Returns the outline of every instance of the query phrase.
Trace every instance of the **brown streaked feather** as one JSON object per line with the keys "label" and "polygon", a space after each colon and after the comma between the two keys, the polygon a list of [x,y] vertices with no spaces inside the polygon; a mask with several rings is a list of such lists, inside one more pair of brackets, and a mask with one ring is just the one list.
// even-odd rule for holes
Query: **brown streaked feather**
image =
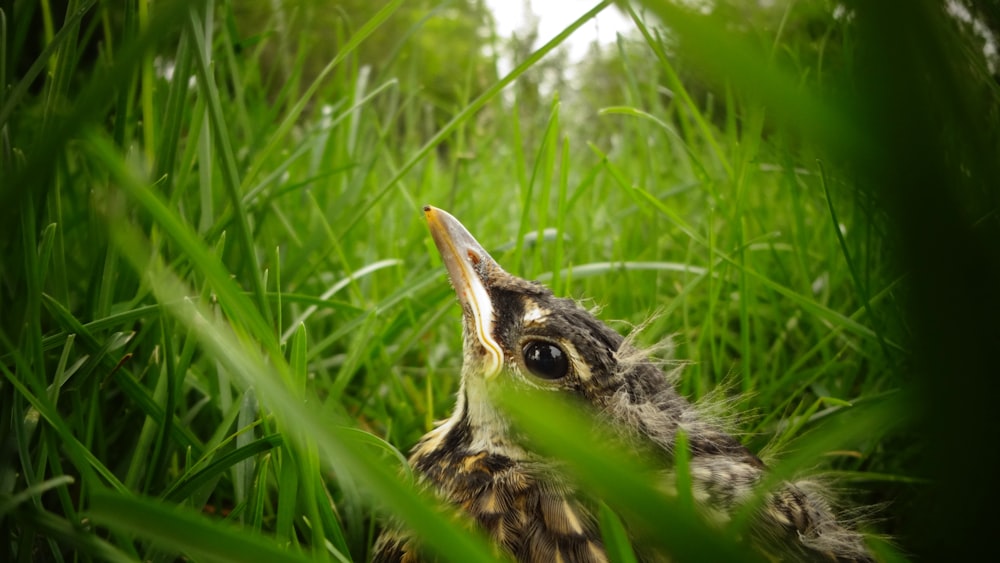
{"label": "brown streaked feather", "polygon": [[[462,509],[493,542],[520,561],[535,561],[550,563],[560,560],[569,563],[598,563],[607,561],[596,522],[588,510],[574,499],[571,491],[550,481],[545,470],[536,471],[538,465],[531,463],[519,463],[499,455],[481,451],[465,455],[451,455],[436,459],[428,466],[428,459],[410,459],[414,467],[427,469],[422,475],[422,481],[438,492],[446,500]],[[396,527],[379,538],[373,560],[380,562],[421,560],[420,549],[417,543]]]}

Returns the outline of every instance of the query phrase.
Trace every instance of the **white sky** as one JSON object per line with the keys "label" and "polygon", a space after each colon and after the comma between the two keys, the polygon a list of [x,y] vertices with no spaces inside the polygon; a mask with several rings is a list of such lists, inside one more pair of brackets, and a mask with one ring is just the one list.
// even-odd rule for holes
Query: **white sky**
{"label": "white sky", "polygon": [[[526,23],[525,12],[525,5],[529,3],[531,11],[539,17],[539,38],[535,48],[540,47],[597,4],[596,0],[486,0],[486,4],[494,14],[498,34],[503,37],[508,37],[515,31],[523,29]],[[613,7],[608,7],[596,17],[579,29],[562,44],[569,49],[571,60],[576,63],[583,58],[590,43],[595,40],[604,43],[614,43],[617,33],[633,29],[633,23],[624,15]]]}

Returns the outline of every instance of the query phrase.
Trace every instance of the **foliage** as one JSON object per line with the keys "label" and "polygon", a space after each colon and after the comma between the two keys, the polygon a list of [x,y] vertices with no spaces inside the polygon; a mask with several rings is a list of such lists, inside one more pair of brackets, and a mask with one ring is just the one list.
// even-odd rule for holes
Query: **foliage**
{"label": "foliage", "polygon": [[[417,124],[399,118],[393,125],[418,129],[408,133],[428,137],[448,120],[460,107],[479,95],[497,78],[491,57],[480,47],[491,42],[492,17],[482,1],[470,0],[449,0],[445,2],[418,0],[403,3],[391,18],[378,27],[356,50],[356,59],[336,72],[352,74],[367,72],[373,82],[380,83],[392,79],[399,80],[397,105],[417,103],[422,107]],[[359,0],[331,2],[315,0],[296,0],[277,3],[233,3],[230,23],[238,37],[233,39],[237,47],[254,51],[260,64],[265,91],[273,95],[295,83],[290,99],[297,99],[304,84],[308,84],[342,48],[346,39],[375,14],[384,3]],[[372,104],[386,111],[400,111],[376,100]],[[350,85],[351,80],[342,77],[331,85]],[[349,91],[327,95],[351,96]]]}
{"label": "foliage", "polygon": [[[0,529],[3,560],[240,560],[250,558],[365,560],[378,529],[377,513],[402,518],[449,560],[489,560],[491,550],[411,484],[401,454],[451,408],[460,361],[459,313],[418,211],[430,202],[461,218],[507,269],[604,308],[600,315],[647,345],[673,334],[676,358],[690,362],[679,385],[692,398],[733,389],[732,406],[759,414],[741,424],[752,447],[768,446],[778,476],[821,468],[858,489],[851,500],[891,503],[868,531],[893,533],[900,545],[930,559],[962,558],[991,537],[977,511],[990,505],[996,425],[989,418],[998,383],[989,376],[998,309],[996,85],[974,29],[947,16],[941,2],[849,3],[839,20],[826,2],[791,2],[733,15],[737,2],[720,2],[708,17],[659,1],[631,7],[637,34],[585,64],[582,93],[541,94],[525,79],[513,107],[501,89],[538,68],[566,36],[523,54],[510,75],[499,79],[479,45],[490,25],[481,2],[410,2],[272,3],[265,9],[227,2],[114,3],[70,0],[63,21],[45,0],[35,6],[4,4],[0,65],[2,149],[0,175]],[[634,477],[640,470],[567,427],[530,409],[520,414],[586,484],[608,483],[604,528],[626,559],[619,522],[644,514],[707,540],[683,546],[682,558],[733,552],[737,529],[711,529]],[[902,560],[894,548],[872,539],[884,559]],[[48,17],[54,25],[38,37],[24,32]],[[971,1],[972,13],[990,23],[987,7]]]}

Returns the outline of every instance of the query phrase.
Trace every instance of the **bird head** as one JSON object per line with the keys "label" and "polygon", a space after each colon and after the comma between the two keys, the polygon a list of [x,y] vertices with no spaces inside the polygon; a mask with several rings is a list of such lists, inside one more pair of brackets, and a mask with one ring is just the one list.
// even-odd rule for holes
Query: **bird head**
{"label": "bird head", "polygon": [[463,419],[470,425],[472,435],[489,436],[494,443],[509,436],[506,418],[494,403],[490,393],[501,384],[567,393],[603,411],[624,414],[626,426],[634,426],[635,418],[628,415],[629,408],[653,400],[667,384],[663,372],[649,362],[626,360],[636,356],[623,337],[570,299],[558,298],[545,286],[507,273],[457,219],[442,210],[427,206],[424,210],[431,234],[444,263],[463,310],[464,359],[462,369],[462,384],[454,420]]}

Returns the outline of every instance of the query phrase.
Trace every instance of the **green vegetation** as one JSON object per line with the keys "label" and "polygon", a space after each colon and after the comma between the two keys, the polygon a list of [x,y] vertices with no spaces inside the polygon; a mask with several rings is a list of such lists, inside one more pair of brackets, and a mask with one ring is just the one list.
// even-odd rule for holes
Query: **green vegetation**
{"label": "green vegetation", "polygon": [[[629,9],[637,31],[592,56],[578,69],[580,88],[542,79],[568,30],[545,46],[514,45],[516,69],[498,77],[494,57],[503,52],[480,2],[425,2],[269,3],[267,10],[238,11],[235,2],[103,2],[68,0],[64,19],[51,1],[0,3],[0,273],[0,560],[311,560],[364,561],[378,530],[377,513],[402,518],[451,561],[490,559],[490,549],[414,489],[402,461],[407,449],[451,408],[461,359],[459,311],[422,220],[421,205],[435,204],[461,219],[506,269],[602,308],[599,316],[648,346],[673,335],[674,358],[690,362],[679,385],[694,399],[724,388],[752,447],[767,447],[778,477],[818,470],[831,474],[850,504],[887,504],[864,528],[896,537],[899,549],[872,538],[883,559],[902,560],[906,551],[934,560],[969,560],[993,534],[979,511],[992,505],[998,425],[991,420],[1000,301],[998,93],[981,30],[1000,29],[990,3],[960,2],[981,25],[947,15],[941,2],[848,2],[838,8],[825,1],[776,2],[766,10],[727,0],[705,17],[663,2],[597,7],[574,25],[602,9]],[[617,561],[632,557],[623,532],[654,520],[673,531],[652,541],[694,538],[679,554],[688,559],[732,557],[739,520],[721,533],[699,524],[684,503],[658,498],[638,466],[591,447],[568,420],[514,409],[552,453],[572,460],[579,480],[607,494],[602,523]]]}

